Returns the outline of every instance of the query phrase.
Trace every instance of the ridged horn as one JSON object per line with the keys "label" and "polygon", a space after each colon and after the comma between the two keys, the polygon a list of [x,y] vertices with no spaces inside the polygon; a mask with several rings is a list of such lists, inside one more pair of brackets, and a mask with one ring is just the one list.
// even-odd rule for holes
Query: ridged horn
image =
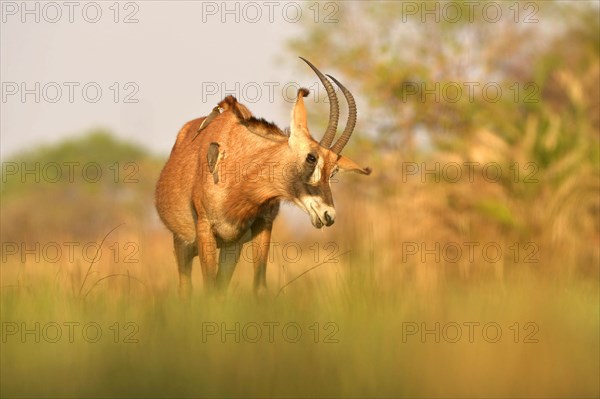
{"label": "ridged horn", "polygon": [[332,80],[333,80],[343,93],[347,101],[348,105],[348,118],[345,129],[339,139],[332,145],[330,150],[339,155],[348,142],[352,134],[356,124],[357,116],[357,109],[355,101],[353,96],[348,89],[347,89],[336,79],[330,75],[326,75]]}
{"label": "ridged horn", "polygon": [[302,57],[298,57],[302,60],[309,65],[309,66],[316,74],[325,88],[330,102],[330,112],[328,125],[319,145],[329,148],[332,143],[336,133],[339,116],[339,107],[338,100],[333,87],[330,81],[310,62]]}

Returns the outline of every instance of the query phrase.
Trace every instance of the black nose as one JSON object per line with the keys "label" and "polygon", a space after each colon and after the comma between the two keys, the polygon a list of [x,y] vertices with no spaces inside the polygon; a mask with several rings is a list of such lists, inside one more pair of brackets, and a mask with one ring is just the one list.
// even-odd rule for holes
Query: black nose
{"label": "black nose", "polygon": [[334,221],[328,213],[327,210],[324,214],[326,225],[329,226],[333,224],[334,222]]}

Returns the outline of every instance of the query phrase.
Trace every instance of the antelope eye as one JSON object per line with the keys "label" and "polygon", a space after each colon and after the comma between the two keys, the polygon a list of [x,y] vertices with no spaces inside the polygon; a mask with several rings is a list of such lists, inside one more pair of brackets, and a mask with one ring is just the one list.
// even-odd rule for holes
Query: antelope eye
{"label": "antelope eye", "polygon": [[316,163],[317,159],[313,154],[308,154],[306,157],[306,162],[310,163],[308,164],[312,164]]}

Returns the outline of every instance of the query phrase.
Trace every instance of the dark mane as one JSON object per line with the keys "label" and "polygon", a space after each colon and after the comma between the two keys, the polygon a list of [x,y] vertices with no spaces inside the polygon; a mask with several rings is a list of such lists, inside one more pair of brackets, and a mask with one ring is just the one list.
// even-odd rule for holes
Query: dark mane
{"label": "dark mane", "polygon": [[248,108],[238,102],[235,97],[230,95],[226,97],[219,103],[219,107],[223,109],[223,111],[231,110],[238,120],[240,124],[246,127],[250,132],[267,139],[277,141],[285,141],[289,137],[282,130],[273,123],[269,122],[262,118],[258,118],[254,117]]}
{"label": "dark mane", "polygon": [[273,123],[269,122],[262,118],[256,118],[252,116],[250,118],[244,119],[239,119],[240,124],[244,126],[251,132],[264,138],[277,141],[284,141],[288,139],[288,136],[277,126]]}

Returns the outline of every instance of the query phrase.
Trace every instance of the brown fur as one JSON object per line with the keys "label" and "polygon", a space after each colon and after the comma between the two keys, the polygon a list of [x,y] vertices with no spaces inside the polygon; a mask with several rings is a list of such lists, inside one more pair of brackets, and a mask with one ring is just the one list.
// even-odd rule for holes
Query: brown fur
{"label": "brown fur", "polygon": [[[156,207],[162,221],[173,233],[175,250],[180,276],[180,288],[185,295],[191,288],[191,266],[193,257],[199,254],[205,285],[210,287],[227,285],[237,262],[243,243],[252,239],[261,252],[255,258],[255,290],[266,286],[266,261],[273,222],[278,213],[281,200],[292,201],[302,206],[302,198],[312,198],[330,212],[330,217],[319,214],[312,206],[304,207],[316,227],[332,223],[335,216],[329,182],[330,173],[342,163],[351,170],[365,172],[351,161],[322,147],[311,137],[306,124],[306,113],[302,99],[309,92],[304,88],[299,94],[294,110],[289,138],[274,124],[255,118],[247,108],[229,96],[219,103],[222,112],[218,114],[197,133],[205,118],[199,118],[186,123],[179,133],[168,160],[161,173],[156,190]],[[213,180],[213,175],[208,166],[207,156],[210,144],[216,143],[224,155],[217,166],[218,179]],[[318,157],[323,172],[318,181],[310,181],[316,164],[307,164],[306,158],[309,153]],[[217,247],[221,248],[219,255],[217,273]]]}

